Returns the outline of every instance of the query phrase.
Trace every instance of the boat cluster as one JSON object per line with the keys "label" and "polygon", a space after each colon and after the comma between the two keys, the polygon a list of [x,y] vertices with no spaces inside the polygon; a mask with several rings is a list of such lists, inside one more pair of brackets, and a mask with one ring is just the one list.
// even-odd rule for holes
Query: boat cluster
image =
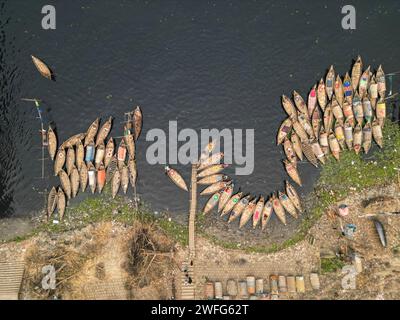
{"label": "boat cluster", "polygon": [[67,200],[75,197],[80,189],[84,193],[88,185],[92,193],[101,192],[107,183],[111,183],[111,190],[113,199],[120,189],[126,194],[130,183],[134,189],[136,185],[137,171],[135,156],[135,146],[142,129],[142,113],[139,106],[133,111],[128,113],[128,118],[124,126],[124,133],[117,149],[114,140],[111,136],[106,142],[112,127],[112,116],[100,127],[100,119],[98,118],[91,124],[86,132],[74,135],[57,147],[57,136],[50,126],[48,132],[48,150],[51,158],[54,162],[54,175],[59,177],[61,186],[52,188],[48,196],[47,215],[48,220],[58,207],[58,217],[62,221],[65,211]]}
{"label": "boat cluster", "polygon": [[[209,214],[215,207],[221,217],[228,217],[228,224],[239,219],[239,228],[243,227],[251,221],[252,227],[255,229],[259,224],[264,231],[274,211],[280,221],[286,225],[286,219],[285,210],[296,219],[302,211],[302,207],[300,202],[300,198],[292,185],[287,181],[285,191],[279,191],[277,195],[275,193],[267,199],[262,196],[257,197],[250,194],[246,194],[240,191],[234,192],[234,185],[231,178],[221,173],[228,165],[221,163],[223,156],[223,152],[211,154],[215,145],[211,142],[202,154],[196,168],[197,172],[196,183],[199,185],[208,185],[200,193],[200,195],[211,195],[203,210],[203,214]],[[177,186],[186,191],[189,190],[182,176],[173,168],[166,166],[166,172],[169,177]]]}
{"label": "boat cluster", "polygon": [[318,162],[324,164],[329,154],[339,161],[341,152],[347,149],[359,154],[362,150],[368,154],[374,139],[379,148],[383,148],[383,136],[382,131],[386,115],[386,105],[385,101],[386,87],[385,75],[381,65],[374,74],[369,66],[364,72],[362,60],[359,55],[352,68],[351,77],[348,72],[343,78],[338,74],[336,74],[333,66],[330,67],[325,79],[321,79],[318,84],[314,85],[309,94],[307,104],[299,92],[293,91],[293,100],[286,96],[282,95],[282,105],[289,117],[280,126],[277,137],[277,145],[283,144],[284,151],[287,158],[283,163],[288,174],[300,187],[303,183],[297,170],[297,159],[303,160],[303,155],[313,166],[318,166]]}

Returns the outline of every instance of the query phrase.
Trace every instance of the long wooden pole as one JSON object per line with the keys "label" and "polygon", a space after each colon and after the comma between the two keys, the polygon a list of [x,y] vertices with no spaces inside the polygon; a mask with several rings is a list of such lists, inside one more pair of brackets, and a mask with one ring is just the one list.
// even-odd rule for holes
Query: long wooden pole
{"label": "long wooden pole", "polygon": [[190,257],[194,257],[195,255],[195,218],[197,207],[197,164],[193,164],[192,166],[191,183],[191,194],[190,203],[189,224],[189,253]]}

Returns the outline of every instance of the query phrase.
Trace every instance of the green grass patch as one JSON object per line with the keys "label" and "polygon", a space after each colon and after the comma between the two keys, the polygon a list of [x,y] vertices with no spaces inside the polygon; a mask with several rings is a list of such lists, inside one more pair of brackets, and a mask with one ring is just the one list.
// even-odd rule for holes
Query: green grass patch
{"label": "green grass patch", "polygon": [[338,271],[336,270],[341,270],[345,264],[340,258],[336,257],[332,258],[322,258],[321,261],[321,273],[330,273]]}

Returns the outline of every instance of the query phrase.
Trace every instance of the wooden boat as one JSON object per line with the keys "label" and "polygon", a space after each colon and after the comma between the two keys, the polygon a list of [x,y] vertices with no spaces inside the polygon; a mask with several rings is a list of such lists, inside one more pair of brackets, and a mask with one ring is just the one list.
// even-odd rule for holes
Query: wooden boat
{"label": "wooden boat", "polygon": [[217,210],[219,214],[223,209],[229,200],[232,196],[234,188],[234,185],[232,184],[228,186],[223,190],[222,189],[219,199],[218,208]]}
{"label": "wooden boat", "polygon": [[313,140],[311,143],[312,150],[317,159],[323,164],[325,164],[325,155],[319,143],[318,144],[318,140]]}
{"label": "wooden boat", "polygon": [[[242,192],[238,192],[238,193],[229,198],[225,205],[224,205],[221,213],[221,217],[225,216],[226,215],[232,211],[233,209],[241,199],[243,195],[243,193]],[[225,190],[227,189],[226,187]]]}
{"label": "wooden boat", "polygon": [[222,189],[226,188],[228,186],[233,182],[231,181],[222,181],[213,184],[209,186],[202,191],[201,190],[200,195],[209,195],[221,190]]}
{"label": "wooden boat", "polygon": [[60,179],[61,186],[67,197],[67,199],[71,199],[71,183],[69,178],[67,174],[64,170],[60,170],[58,174],[58,175]]}
{"label": "wooden boat", "polygon": [[374,120],[372,123],[372,129],[373,137],[375,141],[380,148],[383,148],[383,138],[382,129],[377,120]]}
{"label": "wooden boat", "polygon": [[376,118],[377,118],[379,123],[382,128],[384,127],[384,123],[386,118],[386,105],[385,100],[381,98],[378,102],[377,104],[376,111]]}
{"label": "wooden boat", "polygon": [[285,140],[283,144],[285,154],[287,158],[290,162],[296,162],[297,160],[296,154],[293,148],[291,141],[287,138],[285,138]]}
{"label": "wooden boat", "polygon": [[332,129],[334,117],[331,104],[330,103],[326,106],[324,114],[324,128],[325,132],[330,133]]}
{"label": "wooden boat", "polygon": [[53,76],[51,71],[49,67],[40,59],[32,55],[31,56],[31,57],[35,66],[41,75],[46,78],[50,80],[53,80]]}
{"label": "wooden boat", "polygon": [[358,91],[361,99],[364,97],[367,92],[369,84],[370,76],[370,65],[364,72],[361,77],[359,84],[359,89]]}
{"label": "wooden boat", "polygon": [[59,148],[57,153],[56,156],[54,164],[54,175],[57,176],[59,171],[63,169],[66,159],[66,153],[65,149]]}
{"label": "wooden boat", "polygon": [[280,127],[278,131],[277,140],[277,145],[280,145],[288,135],[291,132],[293,124],[291,119],[290,118],[286,118],[288,119],[284,120]]}
{"label": "wooden boat", "polygon": [[58,188],[57,197],[57,201],[58,215],[60,220],[62,221],[65,213],[66,205],[66,198],[64,193],[61,187]]}
{"label": "wooden boat", "polygon": [[376,79],[378,86],[378,92],[381,99],[383,99],[385,98],[386,90],[386,81],[385,74],[383,70],[381,65],[380,65],[376,73]]}
{"label": "wooden boat", "polygon": [[72,148],[80,141],[85,138],[85,133],[80,133],[75,135],[74,135],[66,140],[60,147],[61,148]]}
{"label": "wooden boat", "polygon": [[102,162],[103,164],[105,153],[105,147],[104,143],[100,143],[96,149],[95,158],[95,166],[97,170],[100,165]]}
{"label": "wooden boat", "polygon": [[255,229],[260,221],[261,220],[264,207],[265,200],[264,197],[261,196],[257,203],[256,208],[255,206],[254,212],[252,218],[252,223],[253,229]]}
{"label": "wooden boat", "polygon": [[331,152],[335,159],[339,161],[340,159],[340,151],[341,149],[338,141],[336,137],[332,132],[329,136],[329,144]]}
{"label": "wooden boat", "polygon": [[357,154],[360,152],[362,143],[362,138],[363,134],[362,133],[362,129],[360,124],[357,124],[357,125],[354,130],[353,137],[353,147],[356,154]]}
{"label": "wooden boat", "polygon": [[79,190],[80,179],[80,175],[78,170],[74,164],[73,167],[71,170],[70,178],[71,184],[71,190],[72,198],[76,197],[77,194]]}
{"label": "wooden boat", "polygon": [[75,152],[73,148],[68,148],[66,158],[66,171],[69,176],[72,170],[73,166],[75,166]]}
{"label": "wooden boat", "polygon": [[345,141],[348,149],[351,150],[352,150],[353,146],[353,129],[349,122],[346,121],[345,124],[344,131]]}
{"label": "wooden boat", "polygon": [[85,192],[87,186],[88,180],[88,171],[87,167],[85,163],[82,163],[82,164],[79,170],[80,181],[81,191],[84,192]]}
{"label": "wooden boat", "polygon": [[333,66],[334,65],[331,65],[326,77],[325,83],[326,91],[327,95],[329,100],[331,100],[333,93],[335,77],[335,72]]}
{"label": "wooden boat", "polygon": [[318,140],[320,130],[321,128],[321,121],[322,123],[321,115],[320,111],[318,107],[316,107],[313,112],[311,122],[314,135]]}
{"label": "wooden boat", "polygon": [[357,92],[355,92],[353,99],[353,110],[354,116],[356,120],[359,125],[362,125],[364,118],[363,108],[362,104],[361,99]]}
{"label": "wooden boat", "polygon": [[116,196],[119,190],[121,182],[121,175],[119,170],[117,168],[113,175],[111,183],[112,198],[114,199]]}
{"label": "wooden boat", "polygon": [[125,163],[127,152],[126,144],[125,143],[124,139],[122,139],[120,143],[117,151],[118,167],[121,170],[122,167]]}
{"label": "wooden boat", "polygon": [[90,161],[87,165],[88,172],[88,176],[89,186],[91,190],[92,194],[94,194],[96,189],[96,170],[94,166]]}
{"label": "wooden boat", "polygon": [[317,90],[317,99],[322,111],[324,111],[327,104],[327,98],[325,84],[323,79],[321,77]]}
{"label": "wooden boat", "polygon": [[285,167],[286,170],[288,174],[298,185],[302,186],[302,183],[299,174],[297,170],[297,165],[289,162],[290,161],[284,160],[283,160]]}
{"label": "wooden boat", "polygon": [[281,203],[284,208],[290,215],[296,219],[298,218],[298,216],[296,208],[288,196],[284,193],[279,191],[278,194],[279,199]]}
{"label": "wooden boat", "polygon": [[220,190],[212,195],[207,202],[203,210],[203,214],[205,215],[209,213],[219,202],[220,197],[223,192],[223,190]]}
{"label": "wooden boat", "polygon": [[345,99],[348,103],[350,105],[352,104],[353,90],[352,82],[348,72],[347,72],[344,78],[343,85]]}
{"label": "wooden boat", "polygon": [[140,107],[138,106],[137,106],[134,111],[134,118],[135,136],[136,141],[139,137],[142,130],[143,118],[142,112]]}
{"label": "wooden boat", "polygon": [[344,130],[343,126],[338,123],[336,123],[334,133],[337,140],[342,150],[345,150],[345,139]]}
{"label": "wooden boat", "polygon": [[245,208],[242,213],[240,217],[239,228],[241,228],[247,224],[248,222],[252,217],[254,213],[257,201],[255,200],[257,199],[253,199]]}
{"label": "wooden boat", "polygon": [[300,198],[297,192],[293,186],[287,181],[286,182],[286,193],[293,204],[300,213],[304,212],[301,204]]}
{"label": "wooden boat", "polygon": [[135,140],[134,136],[129,130],[125,130],[124,138],[126,147],[130,158],[135,158]]}
{"label": "wooden boat", "polygon": [[129,171],[128,167],[124,164],[121,169],[120,173],[121,177],[121,186],[124,194],[126,194],[129,186]]}
{"label": "wooden boat", "polygon": [[101,118],[97,118],[89,127],[86,133],[84,143],[85,148],[89,143],[94,141],[99,127],[100,119]]}
{"label": "wooden boat", "polygon": [[118,156],[114,155],[111,160],[108,166],[107,165],[106,176],[106,182],[110,182],[113,174],[117,168],[118,166],[118,162],[117,157]]}
{"label": "wooden boat", "polygon": [[224,156],[225,155],[221,152],[213,154],[212,155],[205,159],[200,162],[198,167],[197,170],[198,172],[209,167],[219,163],[222,159]]}
{"label": "wooden boat", "polygon": [[129,180],[131,184],[132,188],[135,188],[137,179],[137,171],[136,160],[131,158],[128,161],[129,176]]}
{"label": "wooden boat", "polygon": [[308,120],[310,117],[310,115],[309,115],[307,106],[304,100],[300,94],[296,91],[293,92],[293,93],[295,105],[301,114],[303,114]]}
{"label": "wooden boat", "polygon": [[332,112],[337,122],[341,125],[345,124],[344,123],[344,117],[342,108],[339,104],[335,96],[334,97],[333,95],[331,104],[332,110]]}
{"label": "wooden boat", "polygon": [[287,224],[286,221],[285,211],[281,203],[274,193],[272,199],[273,208],[276,215],[279,220],[285,225]]}
{"label": "wooden boat", "polygon": [[262,230],[264,230],[266,227],[272,215],[273,211],[273,206],[272,199],[269,199],[266,203],[262,212],[261,225]]}
{"label": "wooden boat", "polygon": [[375,76],[372,76],[369,87],[368,92],[368,93],[372,108],[375,110],[376,109],[376,105],[378,98],[378,84],[376,83]]}
{"label": "wooden boat", "polygon": [[293,124],[293,128],[296,134],[297,134],[301,141],[305,141],[308,140],[308,136],[302,125],[301,125],[299,121],[294,121]]}
{"label": "wooden boat", "polygon": [[86,147],[85,161],[88,163],[89,162],[93,162],[95,159],[95,153],[96,149],[93,141],[90,141]]}
{"label": "wooden boat", "polygon": [[324,130],[322,129],[320,133],[319,142],[320,145],[323,152],[324,152],[325,156],[328,156],[330,152],[329,146],[328,133]]}
{"label": "wooden boat", "polygon": [[198,174],[197,173],[197,178],[202,178],[220,173],[222,171],[229,165],[225,164],[215,164],[217,165],[213,165],[205,169]]}
{"label": "wooden boat", "polygon": [[187,187],[186,183],[182,177],[176,170],[169,167],[169,166],[165,166],[165,171],[168,176],[172,181],[176,185],[180,188],[186,191],[188,191],[188,187]]}
{"label": "wooden boat", "polygon": [[202,185],[208,185],[216,183],[223,181],[228,181],[229,179],[229,177],[225,175],[219,174],[213,174],[215,175],[208,176],[201,179],[197,182],[197,184]]}
{"label": "wooden boat", "polygon": [[366,121],[370,123],[372,122],[373,114],[372,106],[370,101],[366,95],[363,99],[362,101],[364,117]]}
{"label": "wooden boat", "polygon": [[318,167],[318,161],[314,153],[313,149],[311,145],[308,141],[303,141],[302,144],[302,149],[303,153],[309,162],[315,166],[316,167]]}
{"label": "wooden boat", "polygon": [[103,189],[106,182],[106,171],[105,167],[103,163],[100,163],[97,172],[97,187],[98,193],[101,193]]}
{"label": "wooden boat", "polygon": [[57,149],[57,138],[51,126],[49,126],[47,134],[48,148],[48,150],[51,160],[55,160],[54,159]]}
{"label": "wooden boat", "polygon": [[336,98],[336,99],[340,106],[343,106],[344,98],[344,92],[343,83],[339,74],[336,77],[334,88],[334,94]]}
{"label": "wooden boat", "polygon": [[317,85],[314,85],[309,94],[308,97],[307,105],[308,113],[311,116],[313,114],[314,110],[317,106],[317,93],[316,89]]}
{"label": "wooden boat", "polygon": [[371,123],[367,122],[364,127],[362,131],[363,133],[363,143],[362,145],[365,153],[368,154],[372,144],[372,132]]}
{"label": "wooden boat", "polygon": [[343,104],[343,114],[346,122],[352,127],[354,127],[355,123],[353,111],[352,104],[350,103],[346,100]]}
{"label": "wooden boat", "polygon": [[114,141],[112,137],[111,136],[107,143],[105,150],[104,163],[105,168],[107,168],[114,154],[115,144],[114,146]]}
{"label": "wooden boat", "polygon": [[112,125],[112,117],[109,117],[109,118],[103,125],[100,129],[97,135],[96,143],[95,146],[97,147],[100,143],[104,143],[104,141],[107,137],[110,132]]}
{"label": "wooden boat", "polygon": [[354,91],[357,91],[358,89],[360,79],[362,70],[362,66],[363,66],[361,57],[359,56],[358,56],[355,63],[354,63],[351,74],[352,88],[353,86]]}
{"label": "wooden boat", "polygon": [[309,138],[314,138],[314,133],[313,128],[309,120],[309,118],[302,114],[299,114],[298,117],[298,121],[306,132]]}
{"label": "wooden boat", "polygon": [[76,150],[76,165],[79,170],[80,168],[84,162],[85,152],[84,147],[81,141],[77,143]]}
{"label": "wooden boat", "polygon": [[249,203],[250,201],[250,195],[247,195],[235,204],[235,206],[233,207],[231,215],[229,216],[228,223],[230,223],[237,219],[242,213]]}
{"label": "wooden boat", "polygon": [[294,132],[291,135],[291,142],[294,150],[298,158],[302,161],[303,159],[303,154],[301,146],[301,141],[298,135]]}
{"label": "wooden boat", "polygon": [[284,109],[289,116],[290,119],[293,120],[297,120],[297,112],[295,107],[291,99],[284,95],[282,95],[282,104]]}
{"label": "wooden boat", "polygon": [[53,186],[50,192],[49,192],[47,204],[47,219],[48,221],[55,210],[57,206],[57,200],[58,202],[57,195],[57,191],[55,187]]}

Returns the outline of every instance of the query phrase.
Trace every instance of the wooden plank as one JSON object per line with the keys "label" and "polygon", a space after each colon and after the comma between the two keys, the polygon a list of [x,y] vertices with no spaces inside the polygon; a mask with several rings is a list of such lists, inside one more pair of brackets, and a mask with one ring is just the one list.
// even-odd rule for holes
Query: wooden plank
{"label": "wooden plank", "polygon": [[0,300],[18,300],[18,297],[24,271],[24,265],[23,261],[9,261],[5,262],[0,262]]}

